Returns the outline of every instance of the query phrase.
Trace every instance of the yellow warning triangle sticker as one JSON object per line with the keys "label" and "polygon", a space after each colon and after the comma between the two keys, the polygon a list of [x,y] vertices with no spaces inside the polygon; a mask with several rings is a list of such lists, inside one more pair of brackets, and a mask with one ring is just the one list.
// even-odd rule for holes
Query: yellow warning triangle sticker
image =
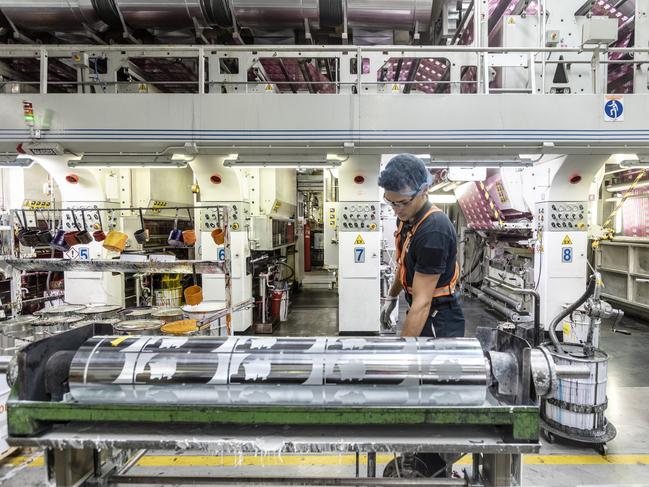
{"label": "yellow warning triangle sticker", "polygon": [[513,25],[511,24],[515,24],[515,21],[513,17],[510,17],[508,21],[508,24]]}
{"label": "yellow warning triangle sticker", "polygon": [[355,245],[364,245],[365,243],[363,239],[359,233],[355,241]]}
{"label": "yellow warning triangle sticker", "polygon": [[273,88],[271,84],[267,84],[265,88],[266,91],[273,91]]}
{"label": "yellow warning triangle sticker", "polygon": [[573,245],[573,243],[569,235],[566,235],[563,240],[562,243],[562,245]]}
{"label": "yellow warning triangle sticker", "polygon": [[392,90],[393,92],[397,92],[400,91],[400,88],[398,84],[393,84],[392,86]]}

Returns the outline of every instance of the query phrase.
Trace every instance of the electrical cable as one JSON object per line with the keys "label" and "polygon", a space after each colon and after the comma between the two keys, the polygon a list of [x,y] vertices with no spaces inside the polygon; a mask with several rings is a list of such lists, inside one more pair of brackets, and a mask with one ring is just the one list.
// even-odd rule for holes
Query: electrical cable
{"label": "electrical cable", "polygon": [[[480,252],[475,252],[473,256],[469,270],[465,272],[465,274],[461,276],[460,280],[463,281],[468,277],[470,277],[482,260],[484,256],[484,250],[486,242],[484,238],[480,237],[479,245]],[[470,279],[469,283],[473,283],[474,281]]]}
{"label": "electrical cable", "polygon": [[542,272],[543,258],[543,252],[539,252],[539,272],[538,276],[535,280],[535,285],[534,290],[537,291],[539,286]]}

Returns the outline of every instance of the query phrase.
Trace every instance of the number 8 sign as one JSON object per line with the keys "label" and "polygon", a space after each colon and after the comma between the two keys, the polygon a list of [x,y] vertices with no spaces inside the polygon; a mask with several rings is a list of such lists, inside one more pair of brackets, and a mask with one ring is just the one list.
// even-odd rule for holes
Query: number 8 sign
{"label": "number 8 sign", "polygon": [[571,263],[573,259],[573,248],[571,247],[562,247],[562,263]]}

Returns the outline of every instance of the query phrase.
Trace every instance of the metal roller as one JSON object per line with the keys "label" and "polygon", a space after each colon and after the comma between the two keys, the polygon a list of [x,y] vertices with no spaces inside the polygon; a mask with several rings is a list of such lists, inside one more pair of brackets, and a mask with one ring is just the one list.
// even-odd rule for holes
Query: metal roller
{"label": "metal roller", "polygon": [[230,405],[250,405],[389,406],[476,405],[484,403],[487,389],[487,366],[480,344],[476,339],[460,338],[435,339],[415,338],[268,338],[242,337],[216,338],[208,337],[95,337],[87,341],[76,353],[69,374],[70,394],[74,400],[83,403],[164,403]]}
{"label": "metal roller", "polygon": [[482,286],[481,291],[490,296],[507,304],[512,307],[515,311],[519,312],[523,310],[523,305],[520,301],[513,298],[492,288],[488,286]]}
{"label": "metal roller", "polygon": [[101,31],[107,27],[96,13],[92,0],[0,0],[0,9],[9,19],[19,27],[32,31],[42,31],[75,32],[84,30],[82,24],[94,31]]}

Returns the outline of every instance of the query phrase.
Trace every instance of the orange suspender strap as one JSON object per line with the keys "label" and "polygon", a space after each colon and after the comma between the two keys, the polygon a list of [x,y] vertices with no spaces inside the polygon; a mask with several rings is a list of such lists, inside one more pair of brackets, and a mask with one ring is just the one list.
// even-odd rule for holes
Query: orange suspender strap
{"label": "orange suspender strap", "polygon": [[[412,238],[422,223],[433,213],[441,211],[439,208],[431,208],[426,213],[408,233],[402,247],[401,242],[401,231],[403,228],[403,221],[400,222],[395,236],[396,240],[397,257],[397,261],[400,267],[400,280],[404,289],[412,295],[412,287],[407,285],[407,279],[405,262],[405,258],[408,252]],[[460,268],[458,263],[456,262],[454,274],[449,284],[435,289],[433,293],[433,298],[448,296],[453,294],[455,289],[456,284],[459,278]]]}
{"label": "orange suspender strap", "polygon": [[454,274],[449,284],[441,287],[436,288],[433,294],[433,298],[436,298],[445,296],[449,296],[453,294],[455,290],[455,287],[459,278],[460,271],[460,267],[458,262],[456,261]]}

